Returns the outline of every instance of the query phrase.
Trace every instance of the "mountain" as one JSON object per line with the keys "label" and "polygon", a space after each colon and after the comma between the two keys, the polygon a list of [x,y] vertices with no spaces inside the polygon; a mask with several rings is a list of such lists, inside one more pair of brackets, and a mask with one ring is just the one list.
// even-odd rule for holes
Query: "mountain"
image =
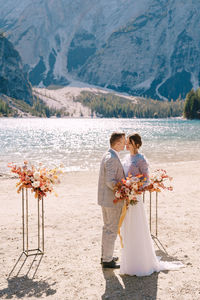
{"label": "mountain", "polygon": [[34,96],[32,91],[32,87],[28,79],[28,75],[24,70],[21,58],[17,50],[14,48],[12,43],[7,39],[3,33],[0,33],[0,117],[29,117],[33,116],[42,117],[58,116],[65,115],[65,112],[48,106],[42,101],[38,95]]}
{"label": "mountain", "polygon": [[197,88],[200,84],[200,53],[199,49],[200,41],[199,29],[200,23],[199,15],[200,7],[200,2],[195,0],[164,1],[158,0],[80,0],[15,0],[0,0],[0,28],[5,31],[12,42],[21,55],[25,71],[29,73],[29,78],[33,86],[68,85],[71,78],[99,86],[105,87],[135,95],[169,100],[178,98],[179,96],[184,97],[191,88]]}
{"label": "mountain", "polygon": [[31,85],[28,79],[27,74],[23,71],[23,67],[21,59],[19,54],[14,48],[11,42],[9,42],[7,38],[5,38],[3,34],[0,34],[0,93],[4,94],[10,97],[22,100],[29,104],[33,104],[33,98]]}

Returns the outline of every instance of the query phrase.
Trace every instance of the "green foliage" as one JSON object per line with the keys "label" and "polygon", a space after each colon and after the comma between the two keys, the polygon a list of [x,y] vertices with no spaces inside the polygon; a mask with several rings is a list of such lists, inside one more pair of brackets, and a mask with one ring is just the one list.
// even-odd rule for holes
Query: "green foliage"
{"label": "green foliage", "polygon": [[200,88],[198,88],[196,92],[192,89],[186,96],[186,99],[184,109],[184,116],[188,119],[200,119]]}
{"label": "green foliage", "polygon": [[0,100],[0,116],[8,116],[13,114],[14,112],[9,106],[8,104],[1,99]]}
{"label": "green foliage", "polygon": [[61,110],[57,110],[53,108],[49,108],[42,100],[38,98],[34,101],[32,106],[25,102],[21,100],[14,99],[14,98],[5,97],[2,99],[0,99],[0,117],[19,117],[21,114],[18,112],[20,111],[28,115],[31,114],[29,115],[40,117],[46,117],[48,118],[52,116],[60,117],[63,115],[65,115],[63,111]]}
{"label": "green foliage", "polygon": [[109,118],[115,117],[116,118],[160,118],[175,117],[182,116],[183,112],[184,101],[178,99],[177,101],[165,102],[149,99],[139,99],[136,101],[132,101],[126,98],[117,96],[112,94],[96,94],[89,92],[82,92],[76,99],[76,101],[80,102],[84,105],[91,108],[92,116],[94,112],[99,116]]}
{"label": "green foliage", "polygon": [[49,117],[54,115],[56,114],[56,110],[55,109],[51,109],[43,102],[38,98],[37,99],[34,103],[32,108],[34,112],[34,114],[40,117],[45,117],[49,118]]}

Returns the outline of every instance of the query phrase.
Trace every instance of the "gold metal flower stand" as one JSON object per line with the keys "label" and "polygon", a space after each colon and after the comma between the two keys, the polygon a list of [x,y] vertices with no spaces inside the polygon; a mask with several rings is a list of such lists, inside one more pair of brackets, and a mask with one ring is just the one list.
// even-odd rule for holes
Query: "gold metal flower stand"
{"label": "gold metal flower stand", "polygon": [[30,249],[29,242],[29,205],[28,192],[28,188],[23,188],[22,191],[22,226],[23,246],[23,252],[27,257],[33,255],[43,255],[44,253],[44,205],[43,196],[40,200],[38,197],[37,202],[37,248],[33,249]]}
{"label": "gold metal flower stand", "polygon": [[[155,237],[159,236],[158,235],[158,192],[148,192],[149,194],[149,226],[151,234],[152,234],[152,199],[153,201],[152,196],[152,194],[156,193],[155,194],[155,202],[156,200],[155,207]],[[143,195],[143,202],[145,202],[145,193],[147,192],[144,192]]]}
{"label": "gold metal flower stand", "polygon": [[[149,194],[148,201],[149,199],[149,227],[151,234],[152,238],[156,244],[159,248],[161,247],[165,252],[166,254],[167,252],[165,248],[161,242],[158,238],[158,192],[145,192],[143,194],[143,202],[145,202],[146,194],[147,193]],[[153,217],[152,219],[153,212],[153,208],[152,210],[153,205],[153,201],[155,198],[155,232],[153,235],[152,231]]]}

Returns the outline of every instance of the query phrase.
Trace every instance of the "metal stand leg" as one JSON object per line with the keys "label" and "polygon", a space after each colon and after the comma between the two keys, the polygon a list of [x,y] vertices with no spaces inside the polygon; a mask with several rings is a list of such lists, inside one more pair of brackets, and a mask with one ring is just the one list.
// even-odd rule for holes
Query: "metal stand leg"
{"label": "metal stand leg", "polygon": [[158,192],[156,192],[156,238],[158,234]]}
{"label": "metal stand leg", "polygon": [[28,229],[28,191],[26,188],[26,249],[27,255],[28,257],[28,252],[29,250],[28,247],[29,249],[28,244],[28,232],[29,234]]}
{"label": "metal stand leg", "polygon": [[150,199],[149,197],[150,203],[150,218],[149,222],[150,230],[152,238],[157,246],[160,250],[164,250],[164,251],[167,255],[167,251],[161,242],[158,238],[158,192],[156,192],[156,202],[155,206],[156,204],[155,211],[155,217],[156,227],[155,234],[156,235],[152,234],[151,230],[152,226],[151,227],[152,218],[151,213],[152,215],[152,194],[150,191]]}
{"label": "metal stand leg", "polygon": [[150,191],[150,206],[149,217],[149,221],[150,233],[151,231],[151,224],[152,220],[151,222],[152,218],[152,209],[151,211],[152,205],[152,194]]}
{"label": "metal stand leg", "polygon": [[145,192],[143,192],[143,203],[145,203]]}
{"label": "metal stand leg", "polygon": [[44,254],[44,205],[43,196],[42,198],[42,250]]}
{"label": "metal stand leg", "polygon": [[[22,192],[22,226],[23,246],[23,252],[26,256],[37,255],[43,255],[44,253],[44,202],[42,197],[41,201],[38,197],[37,202],[37,211],[38,217],[37,215],[38,228],[37,233],[38,231],[37,244],[38,244],[36,249],[29,249],[29,232],[28,207],[28,191],[27,187],[25,192],[23,187]],[[42,241],[41,238],[41,224],[40,220],[42,217]],[[40,212],[40,200],[42,203],[42,211],[40,215]],[[25,202],[26,204],[26,210],[25,207]],[[26,223],[26,229],[25,226],[25,221]],[[41,242],[42,244],[42,250],[41,247]]]}
{"label": "metal stand leg", "polygon": [[23,253],[25,250],[25,243],[24,236],[25,238],[24,225],[25,227],[24,222],[24,189],[22,189],[22,228],[23,242]]}
{"label": "metal stand leg", "polygon": [[40,210],[39,209],[40,207],[39,198],[37,202],[38,204],[38,250],[40,247]]}

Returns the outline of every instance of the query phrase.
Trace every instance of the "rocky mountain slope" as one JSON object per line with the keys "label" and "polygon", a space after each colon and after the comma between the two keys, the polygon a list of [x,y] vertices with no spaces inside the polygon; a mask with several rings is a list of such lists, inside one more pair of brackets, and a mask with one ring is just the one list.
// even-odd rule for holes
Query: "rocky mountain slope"
{"label": "rocky mountain slope", "polygon": [[172,100],[180,97],[184,97],[191,88],[197,88],[200,84],[200,53],[199,49],[200,41],[199,29],[200,23],[199,15],[200,7],[200,2],[195,0],[188,1],[184,0],[167,1],[153,0],[100,0],[51,0],[47,1],[41,0],[32,1],[28,0],[0,0],[0,27],[7,32],[9,37],[21,55],[25,68],[33,85],[42,87],[54,84],[65,85],[69,84],[69,75],[76,79],[99,86],[106,87],[136,95],[149,96],[155,98]]}
{"label": "rocky mountain slope", "polygon": [[27,74],[23,71],[23,67],[21,59],[19,53],[15,50],[13,46],[3,34],[0,34],[0,93],[4,94],[10,97],[18,99],[23,100],[31,105],[33,102],[33,98],[31,85],[28,79]]}

